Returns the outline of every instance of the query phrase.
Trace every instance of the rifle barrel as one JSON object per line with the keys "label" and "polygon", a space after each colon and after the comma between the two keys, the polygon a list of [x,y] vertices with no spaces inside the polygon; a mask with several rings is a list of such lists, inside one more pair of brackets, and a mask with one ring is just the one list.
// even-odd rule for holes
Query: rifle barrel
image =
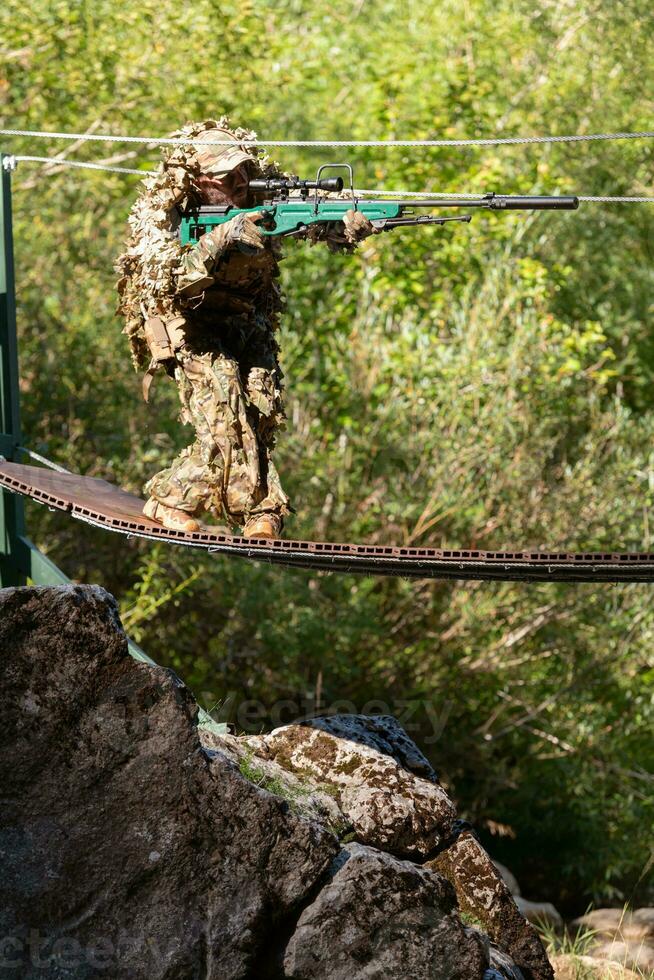
{"label": "rifle barrel", "polygon": [[403,207],[438,208],[442,207],[453,208],[480,208],[494,210],[576,210],[580,204],[577,196],[513,196],[489,194],[481,198],[449,198],[445,197],[431,200],[396,200]]}

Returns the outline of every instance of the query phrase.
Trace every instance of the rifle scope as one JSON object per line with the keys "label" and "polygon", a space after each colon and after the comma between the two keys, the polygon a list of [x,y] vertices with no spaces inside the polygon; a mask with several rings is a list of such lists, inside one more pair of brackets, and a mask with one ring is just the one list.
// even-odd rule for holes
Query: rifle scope
{"label": "rifle scope", "polygon": [[249,189],[256,191],[280,191],[299,190],[303,191],[316,190],[339,192],[343,190],[343,179],[339,177],[325,178],[317,180],[302,180],[296,177],[282,178],[264,178],[249,180]]}

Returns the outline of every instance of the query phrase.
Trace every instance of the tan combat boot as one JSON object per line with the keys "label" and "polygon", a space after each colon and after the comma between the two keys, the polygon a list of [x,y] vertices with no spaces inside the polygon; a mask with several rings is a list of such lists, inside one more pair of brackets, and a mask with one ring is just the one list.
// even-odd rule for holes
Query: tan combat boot
{"label": "tan combat boot", "polygon": [[249,518],[242,532],[244,537],[249,538],[259,538],[274,539],[280,536],[283,525],[283,521],[281,517],[273,513],[266,513]]}
{"label": "tan combat boot", "polygon": [[186,512],[166,505],[151,497],[146,503],[143,509],[143,513],[148,517],[169,529],[191,533],[198,532],[201,528],[199,522]]}

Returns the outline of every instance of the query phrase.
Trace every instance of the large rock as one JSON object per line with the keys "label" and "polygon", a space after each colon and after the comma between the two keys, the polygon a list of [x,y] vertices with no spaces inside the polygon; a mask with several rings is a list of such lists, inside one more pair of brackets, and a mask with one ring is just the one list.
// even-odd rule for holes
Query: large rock
{"label": "large rock", "polygon": [[40,977],[30,945],[41,944],[40,961],[51,955],[77,966],[77,972],[60,975],[82,977],[103,962],[110,977],[179,978],[202,976],[225,980],[253,975],[280,925],[305,902],[339,849],[337,839],[319,824],[295,815],[284,800],[253,786],[225,756],[204,753],[196,726],[197,706],[189,692],[170,671],[135,662],[128,654],[113,599],[100,588],[64,587],[53,589],[3,590],[0,594],[0,669],[3,745],[0,765],[3,805],[0,815],[0,849],[2,853],[0,936],[12,938],[11,957],[22,964],[20,977]]}
{"label": "large rock", "polygon": [[312,904],[304,910],[286,950],[284,964],[287,976],[299,980],[355,980],[407,977],[416,980],[481,980],[489,963],[488,951],[478,933],[462,926],[457,910],[454,889],[441,877],[411,863],[358,844],[351,844],[343,851],[334,864],[330,879]]}
{"label": "large rock", "polygon": [[242,741],[257,758],[273,762],[283,770],[300,776],[311,789],[327,788],[337,802],[344,825],[349,826],[358,841],[402,856],[425,857],[450,835],[455,817],[455,808],[438,782],[428,762],[393,719],[387,717],[345,716],[332,718],[317,718],[304,725],[292,724],[275,730],[267,735],[246,738]]}
{"label": "large rock", "polygon": [[393,716],[336,715],[315,717],[306,723],[314,728],[320,729],[338,738],[370,748],[386,757],[393,759],[406,770],[426,779],[434,783],[438,782],[437,774],[427,759],[398,723]]}
{"label": "large rock", "polygon": [[[199,707],[173,672],[131,659],[113,599],[99,587],[68,587],[0,590],[0,683],[2,687],[0,777],[4,801],[0,814],[0,976],[76,980],[105,976],[117,980],[276,980],[343,976],[480,980],[523,980],[501,936],[494,951],[485,935],[462,924],[452,886],[437,872],[383,851],[417,855],[451,851],[454,809],[425,759],[392,719],[321,719],[308,726],[291,726],[258,739],[220,737],[197,725]],[[346,833],[380,848],[339,842]]]}
{"label": "large rock", "polygon": [[464,829],[451,844],[426,865],[449,880],[455,888],[460,908],[479,922],[484,930],[499,947],[510,955],[527,980],[552,980],[553,973],[541,942],[535,930],[518,910],[508,887],[483,847],[470,831]]}

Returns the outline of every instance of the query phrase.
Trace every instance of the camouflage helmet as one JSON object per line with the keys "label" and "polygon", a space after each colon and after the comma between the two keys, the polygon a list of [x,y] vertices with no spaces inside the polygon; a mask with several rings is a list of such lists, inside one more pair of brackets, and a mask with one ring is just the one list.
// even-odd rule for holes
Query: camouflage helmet
{"label": "camouflage helmet", "polygon": [[[228,129],[217,126],[206,130],[193,139],[196,150],[197,159],[203,174],[211,177],[220,178],[225,176],[244,164],[260,169],[255,150],[249,151],[240,144],[235,134]],[[211,145],[211,140],[219,140],[228,139],[233,142],[233,146]]]}

